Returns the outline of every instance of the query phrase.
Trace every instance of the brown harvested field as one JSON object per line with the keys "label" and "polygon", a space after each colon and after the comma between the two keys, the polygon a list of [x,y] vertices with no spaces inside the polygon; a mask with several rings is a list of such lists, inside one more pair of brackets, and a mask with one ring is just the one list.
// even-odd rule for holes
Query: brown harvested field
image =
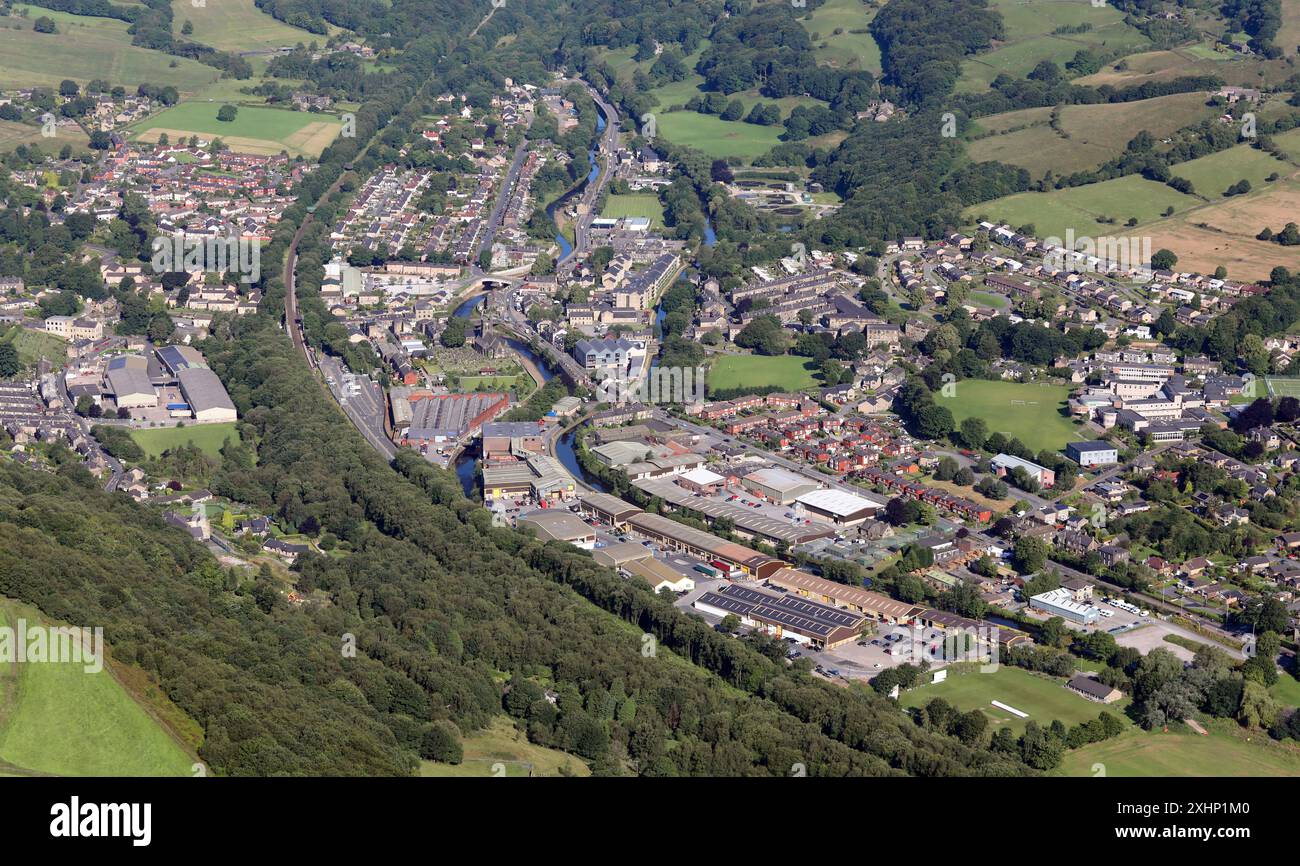
{"label": "brown harvested field", "polygon": [[1181,216],[1156,222],[1143,227],[1143,232],[1151,236],[1154,249],[1167,248],[1179,255],[1178,269],[1208,273],[1220,265],[1226,267],[1230,276],[1239,279],[1265,279],[1274,267],[1283,266],[1293,270],[1300,268],[1300,249],[1257,240],[1254,236],[1266,225],[1276,230],[1300,216],[1300,182],[1290,179],[1276,184],[1256,195],[1225,200],[1210,206],[1194,209]]}
{"label": "brown harvested field", "polygon": [[[286,150],[291,156],[299,153],[316,157],[336,138],[339,127],[334,123],[318,121],[304,125],[301,129],[286,136],[283,142],[239,136],[216,136],[200,132],[200,138],[209,140],[219,137],[231,150],[255,155],[276,155]],[[162,133],[166,133],[173,142],[181,138],[188,138],[195,134],[192,130],[182,130],[152,127],[136,136],[138,140],[148,143],[156,143]]]}
{"label": "brown harvested field", "polygon": [[[1094,168],[1119,154],[1131,139],[1144,129],[1159,138],[1215,113],[1207,104],[1209,92],[1177,94],[1134,102],[1066,106],[1061,111],[1060,134],[1048,124],[1051,109],[1022,110],[979,119],[979,125],[987,129],[1017,129],[1004,135],[991,136],[972,142],[967,150],[974,161],[995,160],[1024,167],[1036,176],[1047,170],[1064,173]],[[1015,127],[1037,123],[1021,130]]]}

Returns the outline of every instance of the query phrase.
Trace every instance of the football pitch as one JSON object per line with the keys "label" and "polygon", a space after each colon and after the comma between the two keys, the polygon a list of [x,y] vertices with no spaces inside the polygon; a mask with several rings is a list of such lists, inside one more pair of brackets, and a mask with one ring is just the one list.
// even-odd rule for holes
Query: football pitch
{"label": "football pitch", "polygon": [[1269,396],[1274,397],[1290,396],[1300,398],[1300,377],[1266,377],[1266,382]]}

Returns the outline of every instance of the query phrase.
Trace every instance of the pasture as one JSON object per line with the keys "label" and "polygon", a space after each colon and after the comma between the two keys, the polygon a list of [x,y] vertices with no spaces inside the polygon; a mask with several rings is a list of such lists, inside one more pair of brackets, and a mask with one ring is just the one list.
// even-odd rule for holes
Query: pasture
{"label": "pasture", "polygon": [[968,153],[974,162],[994,160],[1023,167],[1036,177],[1049,170],[1064,173],[1092,169],[1118,155],[1138,132],[1145,130],[1157,138],[1162,138],[1185,126],[1215,114],[1207,104],[1209,93],[1183,93],[1132,102],[1065,106],[1060,113],[1060,133],[1049,125],[1051,109],[1027,109],[981,118],[976,122],[982,130],[1005,132],[973,141],[968,147]]}
{"label": "pasture", "polygon": [[1237,731],[1231,722],[1216,722],[1209,725],[1210,734],[1203,736],[1181,727],[1177,730],[1147,732],[1136,729],[1111,740],[1091,744],[1066,753],[1062,764],[1053,774],[1064,776],[1095,776],[1103,772],[1108,777],[1140,777],[1293,776],[1300,775],[1300,750],[1293,745],[1274,742],[1264,733]]}
{"label": "pasture", "polygon": [[131,437],[146,453],[148,458],[156,458],[167,450],[185,444],[193,444],[209,456],[217,456],[224,442],[228,438],[237,443],[240,439],[235,423],[219,423],[217,424],[199,424],[176,427],[131,430]]}
{"label": "pasture", "polygon": [[815,9],[810,18],[800,18],[800,22],[813,40],[815,57],[818,63],[846,70],[867,70],[879,76],[881,69],[880,48],[866,28],[878,11],[867,6],[860,0],[829,0]]}
{"label": "pasture", "polygon": [[219,138],[234,151],[264,155],[273,155],[285,150],[291,155],[317,156],[333,140],[341,128],[341,121],[328,115],[253,106],[238,106],[238,114],[232,122],[217,121],[217,113],[224,103],[220,101],[195,101],[182,102],[130,127],[135,139],[154,143],[164,131],[172,140],[197,134],[208,139]]}
{"label": "pasture", "polygon": [[1208,199],[1222,198],[1225,189],[1242,179],[1248,180],[1254,190],[1265,184],[1266,178],[1275,173],[1283,175],[1291,173],[1294,168],[1247,144],[1240,145],[1200,158],[1171,166],[1170,170],[1173,175],[1185,178],[1193,183],[1195,194]]}
{"label": "pasture", "polygon": [[[100,78],[131,89],[142,83],[170,84],[183,92],[191,92],[219,78],[219,71],[192,60],[170,56],[160,52],[131,45],[126,22],[107,18],[73,15],[39,8],[30,19],[16,17],[0,18],[0,79],[7,89],[38,86],[55,87],[64,79],[72,79],[83,85],[93,78]],[[36,15],[54,18],[59,32],[54,34],[37,34],[33,30]]]}
{"label": "pasture", "polygon": [[[1006,726],[1017,736],[1023,733],[1027,723],[1032,720],[1045,729],[1053,720],[1060,719],[1067,727],[1094,719],[1104,710],[1126,722],[1122,709],[1126,705],[1127,699],[1108,706],[1090,701],[1066,688],[1065,680],[1002,664],[995,672],[981,673],[976,665],[955,665],[950,667],[946,681],[918,686],[900,695],[900,704],[906,708],[921,707],[939,696],[964,712],[977,708],[990,717],[990,731]],[[994,699],[1028,714],[1028,718],[1020,718],[991,704]]]}
{"label": "pasture", "polygon": [[[1149,46],[1149,40],[1137,30],[1124,23],[1123,13],[1109,5],[1095,6],[1070,0],[996,0],[990,5],[1002,15],[1006,41],[996,44],[992,50],[965,61],[957,87],[959,92],[978,92],[983,90],[1001,73],[1005,72],[1016,77],[1025,76],[1040,60],[1049,59],[1062,68],[1080,49],[1091,47],[1127,53]],[[1053,34],[1057,28],[1090,24],[1092,29],[1080,33]]]}
{"label": "pasture", "polygon": [[985,420],[990,431],[1017,438],[1033,451],[1062,449],[1067,442],[1084,438],[1070,419],[1062,413],[1069,393],[1068,386],[981,380],[963,380],[956,383],[954,396],[946,397],[940,392],[935,393],[936,404],[950,409],[957,424],[969,417],[979,417]]}
{"label": "pasture", "polygon": [[187,4],[175,11],[174,25],[178,37],[184,21],[189,20],[193,26],[192,39],[222,51],[243,52],[272,50],[282,46],[293,46],[300,42],[307,44],[313,41],[323,44],[326,37],[285,24],[257,8],[252,0],[217,0],[200,5]]}
{"label": "pasture", "polygon": [[[1032,224],[1039,237],[1056,236],[1064,239],[1067,228],[1074,230],[1076,236],[1117,236],[1132,233],[1123,225],[1131,217],[1136,217],[1139,224],[1158,220],[1166,208],[1173,207],[1175,214],[1201,204],[1201,199],[1177,192],[1167,185],[1147,180],[1136,174],[1099,183],[1042,193],[1032,192],[1019,193],[972,206],[964,212],[969,219],[981,214],[1016,226]],[[1102,222],[1100,218],[1108,218],[1114,222]]]}
{"label": "pasture", "polygon": [[[96,672],[88,672],[83,662],[10,662],[0,662],[0,766],[17,774],[50,774],[76,776],[189,776],[195,759],[157,722],[153,716],[126,691],[106,665]],[[0,598],[0,624],[15,630],[21,617],[28,629],[49,624],[39,611],[16,601]]]}
{"label": "pasture", "polygon": [[776,386],[785,391],[798,391],[816,385],[811,362],[807,358],[790,355],[771,356],[751,355],[728,355],[717,356],[710,365],[707,377],[707,387],[710,391]]}

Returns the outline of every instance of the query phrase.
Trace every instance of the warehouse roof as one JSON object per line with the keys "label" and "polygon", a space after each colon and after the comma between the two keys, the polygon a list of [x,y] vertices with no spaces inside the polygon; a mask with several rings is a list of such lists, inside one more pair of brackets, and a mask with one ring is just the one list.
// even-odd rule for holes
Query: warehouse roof
{"label": "warehouse roof", "polygon": [[522,516],[519,520],[535,528],[541,538],[546,540],[569,541],[593,537],[595,533],[592,528],[571,513],[561,510],[542,510]]}
{"label": "warehouse roof", "polygon": [[747,480],[775,490],[790,491],[805,486],[811,485],[815,486],[815,482],[801,475],[779,468],[766,468],[754,472],[744,477]]}
{"label": "warehouse roof", "polygon": [[207,409],[228,409],[233,411],[235,407],[219,378],[210,369],[199,367],[191,367],[180,370],[178,378],[181,389],[191,407],[196,414]]}
{"label": "warehouse roof", "polygon": [[841,517],[848,517],[869,509],[879,510],[885,508],[885,503],[876,499],[862,496],[836,489],[821,489],[800,495],[795,501],[815,509]]}
{"label": "warehouse roof", "polygon": [[770,583],[789,589],[802,591],[830,598],[839,603],[848,604],[876,614],[902,620],[910,619],[921,612],[923,608],[895,600],[887,596],[860,588],[838,583],[792,568],[783,568],[767,578]]}

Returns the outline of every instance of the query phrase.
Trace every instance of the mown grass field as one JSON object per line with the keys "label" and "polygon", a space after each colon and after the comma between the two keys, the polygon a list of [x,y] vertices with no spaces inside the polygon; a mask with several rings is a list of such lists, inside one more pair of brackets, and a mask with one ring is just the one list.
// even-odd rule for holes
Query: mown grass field
{"label": "mown grass field", "polygon": [[1181,128],[1216,113],[1207,105],[1208,93],[1184,93],[1133,102],[1066,106],[1060,112],[1060,133],[1049,125],[1051,109],[1026,109],[978,119],[977,126],[988,131],[1015,130],[974,140],[967,148],[973,161],[995,160],[1024,167],[1036,178],[1047,170],[1066,173],[1094,168],[1118,155],[1138,132],[1145,130],[1157,138],[1162,138]]}
{"label": "mown grass field", "polygon": [[328,115],[252,106],[240,106],[234,121],[226,122],[217,120],[217,113],[224,103],[218,100],[208,101],[195,100],[180,103],[132,126],[130,130],[136,139],[149,142],[156,141],[163,131],[174,141],[181,136],[199,135],[206,138],[220,138],[234,151],[268,155],[286,151],[291,155],[317,156],[334,139],[341,127],[341,121]]}
{"label": "mown grass field", "polygon": [[1090,777],[1103,774],[1108,777],[1133,777],[1300,776],[1300,748],[1271,741],[1264,733],[1239,731],[1233,723],[1220,721],[1207,724],[1210,734],[1203,736],[1181,727],[1177,730],[1145,732],[1137,729],[1113,739],[1068,752],[1054,775]]}
{"label": "mown grass field", "polygon": [[[0,765],[9,771],[78,776],[190,776],[194,759],[133,699],[106,668],[89,674],[81,663],[25,662],[0,663]],[[7,599],[0,599],[0,624],[16,630],[20,616],[30,627],[47,622],[35,608]]]}
{"label": "mown grass field", "polygon": [[[74,15],[31,7],[31,18],[9,17],[0,19],[0,80],[5,88],[56,86],[64,79],[72,79],[83,85],[94,77],[131,88],[141,83],[169,84],[184,92],[191,92],[219,77],[218,70],[188,59],[176,58],[160,52],[133,46],[126,22],[106,18]],[[46,16],[55,20],[59,32],[54,34],[34,33],[34,21],[37,16]]]}
{"label": "mown grass field", "polygon": [[583,777],[590,775],[590,769],[578,758],[560,751],[531,744],[507,718],[499,717],[485,730],[463,739],[464,759],[461,764],[455,765],[426,761],[421,762],[420,775],[424,777],[490,777],[503,775],[507,777],[550,776],[569,775]]}
{"label": "mown grass field", "polygon": [[189,20],[193,26],[192,39],[220,50],[239,52],[274,49],[283,46],[293,46],[300,42],[310,44],[313,40],[323,45],[327,37],[315,34],[283,23],[258,9],[252,0],[214,0],[201,6],[186,3],[176,9],[174,15],[175,36],[180,37],[180,30],[185,20]]}
{"label": "mown grass field", "polygon": [[[1128,699],[1108,706],[1090,701],[1065,688],[1065,680],[1035,674],[1020,668],[1002,665],[995,672],[981,673],[976,666],[953,666],[944,682],[918,686],[900,695],[900,703],[905,707],[919,707],[940,696],[964,712],[978,708],[990,717],[992,731],[1005,726],[1018,736],[1023,733],[1027,722],[1033,721],[1045,728],[1054,720],[1060,719],[1067,727],[1094,719],[1104,710],[1123,720],[1128,720],[1122,713]],[[1028,718],[1021,718],[991,705],[994,699],[1028,714]]]}
{"label": "mown grass field", "polygon": [[778,143],[784,126],[765,126],[737,121],[725,121],[715,115],[704,115],[689,110],[656,114],[657,134],[677,144],[697,149],[715,159],[734,157],[750,160],[768,151]]}
{"label": "mown grass field", "polygon": [[240,439],[235,423],[221,423],[219,424],[198,424],[179,427],[131,430],[131,436],[150,458],[158,457],[166,450],[188,443],[196,445],[206,454],[216,457],[226,438],[236,442]]}
{"label": "mown grass field", "polygon": [[955,394],[951,398],[935,393],[936,403],[950,410],[958,424],[967,417],[981,417],[986,421],[990,432],[999,432],[1019,439],[1034,452],[1044,449],[1059,450],[1068,442],[1084,438],[1069,418],[1061,414],[1070,390],[1066,386],[981,380],[963,380],[955,384]]}
{"label": "mown grass field", "polygon": [[865,32],[878,10],[867,6],[862,0],[830,0],[814,10],[810,18],[801,18],[800,22],[813,40],[815,57],[818,63],[849,70],[866,70],[878,75],[881,71],[881,59],[879,47],[869,32]]}
{"label": "mown grass field", "polygon": [[707,375],[707,388],[721,390],[769,386],[776,386],[789,391],[798,391],[816,384],[809,359],[799,356],[723,355],[712,362]]}
{"label": "mown grass field", "polygon": [[650,193],[640,193],[623,195],[608,195],[600,216],[617,218],[622,217],[642,217],[650,219],[652,228],[662,227],[664,218],[663,208],[657,195]]}

